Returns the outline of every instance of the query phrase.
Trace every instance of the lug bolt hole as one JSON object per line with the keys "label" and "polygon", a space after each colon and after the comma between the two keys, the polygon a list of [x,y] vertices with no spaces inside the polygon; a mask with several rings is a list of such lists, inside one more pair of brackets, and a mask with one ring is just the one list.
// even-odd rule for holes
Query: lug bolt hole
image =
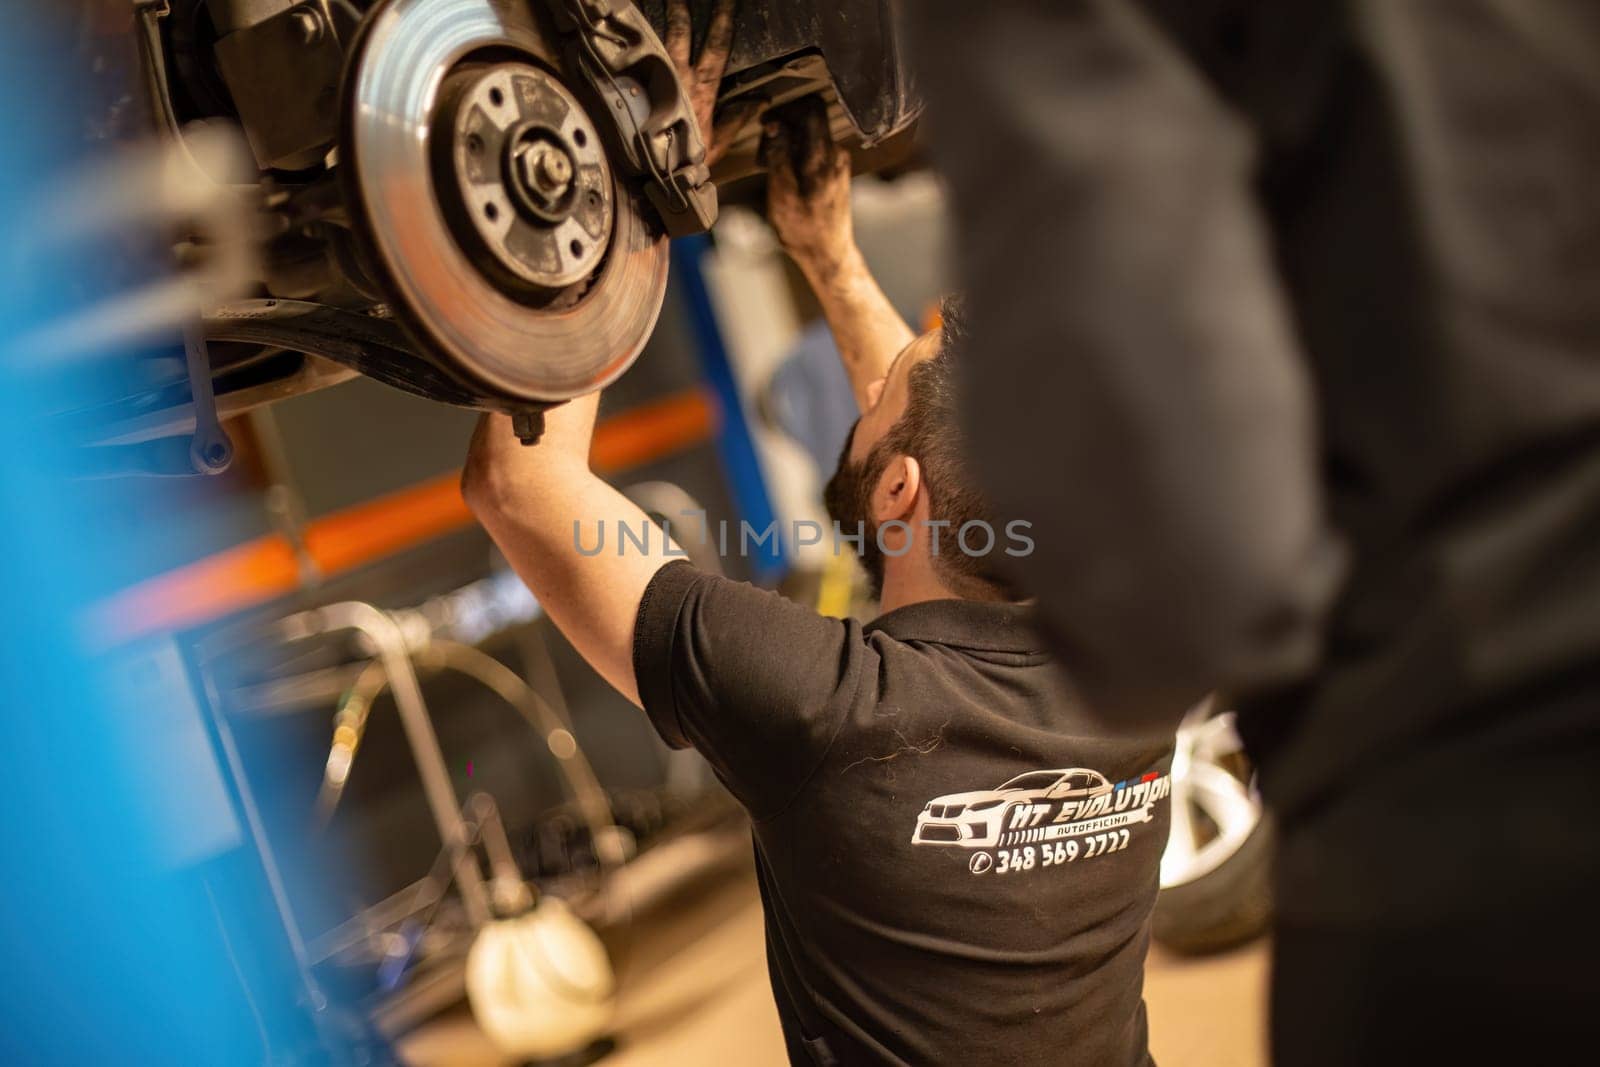
{"label": "lug bolt hole", "polygon": [[583,245],[578,240],[574,239],[569,243],[569,249],[574,256],[578,256],[582,254],[583,250]]}
{"label": "lug bolt hole", "polygon": [[498,88],[492,88],[489,93],[489,98],[492,104],[497,107],[501,106],[504,102],[504,93]]}
{"label": "lug bolt hole", "polygon": [[499,213],[498,207],[494,202],[485,203],[484,211],[487,218],[492,221],[497,220]]}
{"label": "lug bolt hole", "polygon": [[584,130],[580,128],[574,131],[573,136],[574,143],[581,148],[586,146],[587,140],[587,136]]}
{"label": "lug bolt hole", "polygon": [[481,154],[484,148],[484,143],[480,136],[476,134],[470,134],[467,139],[466,144],[469,152],[474,155]]}

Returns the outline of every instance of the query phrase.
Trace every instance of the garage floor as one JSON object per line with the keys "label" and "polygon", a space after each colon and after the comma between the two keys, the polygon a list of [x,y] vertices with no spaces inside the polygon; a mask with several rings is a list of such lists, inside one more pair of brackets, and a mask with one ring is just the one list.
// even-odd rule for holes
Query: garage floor
{"label": "garage floor", "polygon": [[[742,874],[652,920],[639,923],[613,952],[621,959],[618,1049],[599,1062],[604,1067],[702,1067],[706,1064],[783,1067],[787,1063],[765,969],[761,911],[753,876]],[[1147,968],[1146,989],[1154,1057],[1165,1067],[1264,1067],[1264,1028],[1267,947],[1259,944],[1230,954],[1195,961],[1154,952]],[[461,1008],[424,1026],[401,1042],[401,1053],[413,1067],[500,1067],[504,1063]]]}

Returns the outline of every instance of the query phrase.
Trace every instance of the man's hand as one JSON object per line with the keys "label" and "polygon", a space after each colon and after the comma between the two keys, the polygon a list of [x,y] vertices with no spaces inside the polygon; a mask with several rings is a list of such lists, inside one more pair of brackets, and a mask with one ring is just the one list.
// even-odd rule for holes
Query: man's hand
{"label": "man's hand", "polygon": [[769,173],[767,198],[768,218],[785,250],[816,285],[823,274],[840,269],[855,253],[850,201],[850,154],[831,141],[825,103],[813,95],[793,102],[773,112],[765,124],[759,158]]}
{"label": "man's hand", "polygon": [[855,243],[850,204],[850,155],[831,141],[824,101],[814,96],[794,101],[772,112],[765,126],[760,159],[768,169],[768,217],[784,248],[800,268],[817,297],[833,335],[859,407],[864,413],[873,405],[874,384],[882,380],[894,358],[915,336],[876,283]]}
{"label": "man's hand", "polygon": [[463,476],[463,490],[470,502],[504,494],[515,495],[517,485],[538,478],[554,467],[587,472],[589,454],[600,395],[598,391],[552,408],[545,413],[544,432],[535,446],[522,445],[513,430],[511,416],[488,412],[481,417],[472,439]]}
{"label": "man's hand", "polygon": [[724,155],[732,137],[759,105],[759,101],[747,101],[722,116],[722,121],[714,125],[713,118],[718,93],[731,50],[735,0],[717,0],[698,61],[692,61],[692,22],[687,0],[669,0],[664,45],[678,72],[706,147],[705,165],[712,166]]}

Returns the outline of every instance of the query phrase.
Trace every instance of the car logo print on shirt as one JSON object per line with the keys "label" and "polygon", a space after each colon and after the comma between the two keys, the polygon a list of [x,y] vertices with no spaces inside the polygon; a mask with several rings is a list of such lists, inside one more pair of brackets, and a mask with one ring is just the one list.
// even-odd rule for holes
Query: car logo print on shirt
{"label": "car logo print on shirt", "polygon": [[971,874],[1003,873],[1059,866],[1127,849],[1138,826],[1154,820],[1153,806],[1170,794],[1170,777],[1154,772],[1115,783],[1093,769],[1077,767],[1026,772],[992,788],[943,795],[927,803],[917,819],[911,844],[975,850],[968,863]]}

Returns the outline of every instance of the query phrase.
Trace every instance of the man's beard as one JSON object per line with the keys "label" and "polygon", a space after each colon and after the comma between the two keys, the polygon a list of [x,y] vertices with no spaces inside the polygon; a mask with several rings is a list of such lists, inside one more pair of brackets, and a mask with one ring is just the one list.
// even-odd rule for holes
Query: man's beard
{"label": "man's beard", "polygon": [[876,446],[861,463],[851,463],[848,457],[849,439],[834,474],[824,489],[824,503],[830,517],[844,535],[864,531],[858,555],[868,576],[874,598],[881,601],[884,581],[885,558],[877,542],[878,527],[869,518],[872,489],[886,468],[888,455]]}

